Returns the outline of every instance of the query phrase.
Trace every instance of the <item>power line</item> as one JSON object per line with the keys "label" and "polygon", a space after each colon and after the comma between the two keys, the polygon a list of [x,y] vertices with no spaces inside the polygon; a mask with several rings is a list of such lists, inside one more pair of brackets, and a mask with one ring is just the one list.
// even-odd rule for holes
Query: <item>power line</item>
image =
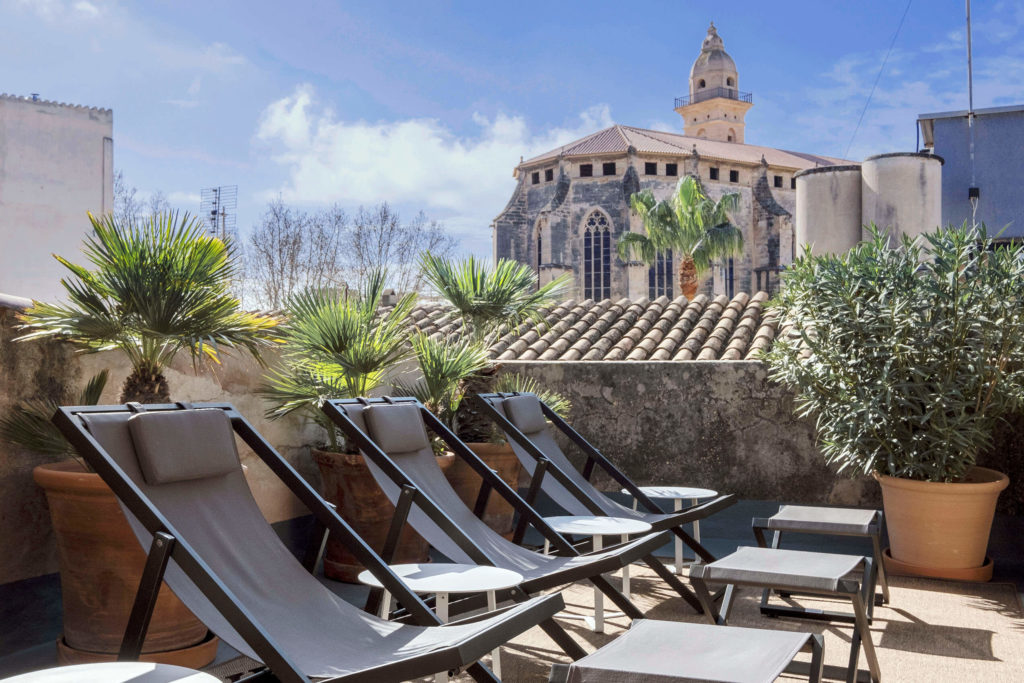
{"label": "power line", "polygon": [[847,157],[869,106],[871,102],[872,98],[893,48],[908,13],[913,0],[908,0],[907,4],[898,25],[874,82],[868,97],[846,149],[841,158]]}

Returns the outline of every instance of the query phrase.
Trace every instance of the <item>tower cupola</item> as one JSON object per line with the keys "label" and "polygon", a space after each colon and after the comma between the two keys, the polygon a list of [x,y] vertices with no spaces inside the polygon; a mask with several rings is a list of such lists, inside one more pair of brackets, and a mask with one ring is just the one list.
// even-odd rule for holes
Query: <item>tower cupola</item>
{"label": "tower cupola", "polygon": [[688,97],[676,98],[675,109],[684,119],[684,130],[687,135],[730,142],[743,142],[745,113],[753,105],[750,93],[739,92],[739,78],[735,63],[724,48],[724,43],[712,21],[703,42],[701,50],[690,70]]}

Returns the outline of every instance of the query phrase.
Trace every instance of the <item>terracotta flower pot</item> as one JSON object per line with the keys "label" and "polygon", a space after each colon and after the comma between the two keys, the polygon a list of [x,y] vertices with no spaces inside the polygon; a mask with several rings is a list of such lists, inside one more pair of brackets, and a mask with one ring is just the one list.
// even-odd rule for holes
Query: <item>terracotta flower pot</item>
{"label": "terracotta flower pot", "polygon": [[[471,442],[466,445],[503,479],[513,490],[517,488],[521,464],[508,443],[499,444],[484,442]],[[467,464],[460,458],[455,458],[453,464],[446,472],[447,479],[463,502],[472,510],[475,505],[482,481],[481,477]],[[498,494],[492,492],[484,511],[483,520],[492,529],[510,540],[514,531],[514,507]]]}
{"label": "terracotta flower pot", "polygon": [[988,542],[998,496],[1009,483],[1007,476],[992,469],[973,467],[962,482],[950,483],[917,481],[874,474],[881,486],[886,523],[888,529],[892,567],[896,572],[964,580],[989,580],[992,573],[991,561],[985,561]]}
{"label": "terracotta flower pot", "polygon": [[[97,474],[85,472],[76,461],[39,465],[33,470],[33,478],[46,494],[58,551],[63,609],[63,635],[58,644],[59,662],[64,663],[112,661],[116,658],[141,577],[146,555],[127,522],[113,493]],[[161,589],[143,648],[143,660],[198,668],[209,664],[215,656],[218,642],[165,584]]]}
{"label": "terracotta flower pot", "polygon": [[[394,507],[374,479],[362,455],[330,452],[313,449],[312,453],[321,473],[325,498],[336,505],[340,515],[371,548],[378,552],[382,550],[394,513]],[[363,567],[342,543],[328,541],[324,559],[324,573],[330,578],[355,584]],[[390,564],[423,563],[429,560],[429,544],[407,524],[400,535],[394,556],[390,560]],[[444,471],[451,465],[455,455],[438,456],[438,463]]]}

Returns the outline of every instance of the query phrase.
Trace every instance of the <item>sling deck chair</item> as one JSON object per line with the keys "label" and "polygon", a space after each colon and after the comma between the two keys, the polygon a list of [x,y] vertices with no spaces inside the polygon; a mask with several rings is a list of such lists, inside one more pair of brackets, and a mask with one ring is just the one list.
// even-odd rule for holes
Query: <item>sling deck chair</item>
{"label": "sling deck chair", "polygon": [[[686,513],[665,514],[623,473],[556,414],[533,393],[478,394],[475,399],[504,431],[523,465],[533,476],[527,502],[541,487],[558,504],[575,514],[599,514],[644,519],[656,529],[674,525],[671,529],[706,561],[691,568],[690,577],[707,617],[724,624],[731,610],[736,586],[755,586],[788,594],[816,594],[850,600],[854,608],[853,613],[797,608],[778,608],[767,611],[767,615],[852,623],[854,627],[854,642],[851,648],[850,680],[878,680],[878,665],[869,631],[878,566],[870,557],[792,551],[773,548],[742,548],[718,561],[679,527],[680,516]],[[588,482],[596,463],[651,512],[638,512],[614,502]],[[546,420],[550,420],[588,455],[588,459],[581,473],[572,465],[550,435]],[[857,671],[857,665],[862,636],[869,672]],[[860,569],[864,578],[857,584],[847,575]],[[708,584],[726,585],[725,590],[712,594]],[[723,601],[717,611],[711,608],[713,601],[721,596]],[[714,506],[719,498],[689,510]],[[777,571],[762,571],[764,563],[778,567]],[[721,509],[735,501],[728,495],[728,501],[713,510]]]}
{"label": "sling deck chair", "polygon": [[[664,542],[662,534],[654,533],[600,551],[583,555],[551,527],[520,496],[414,397],[328,400],[321,408],[363,453],[376,481],[421,537],[453,561],[496,566],[516,571],[525,577],[519,587],[526,595],[587,579],[631,619],[641,618],[643,613],[602,575],[642,559],[695,608],[701,610],[700,602],[687,586],[651,554]],[[498,493],[518,512],[521,524],[531,524],[550,544],[556,555],[543,555],[504,538],[479,519],[492,492]],[[438,436],[484,480],[473,510],[464,504],[449,484],[435,461],[425,427]],[[468,597],[465,608],[479,604]],[[388,533],[398,534],[394,526]]]}
{"label": "sling deck chair", "polygon": [[[707,502],[679,512],[666,513],[625,474],[534,394],[514,392],[477,395],[473,398],[496,423],[504,433],[525,470],[532,478],[527,500],[531,504],[535,495],[541,490],[569,514],[608,516],[636,519],[649,523],[655,531],[666,530],[676,535],[706,563],[716,558],[684,529],[683,525],[709,516],[736,503],[733,495],[722,495]],[[644,509],[632,509],[616,502],[593,486],[590,481],[597,464],[618,484],[629,492]],[[581,472],[572,464],[548,432],[548,419],[583,451],[587,458]],[[518,528],[515,539],[518,543],[523,537]]]}
{"label": "sling deck chair", "polygon": [[[482,617],[445,625],[231,405],[221,403],[192,406],[181,404],[62,407],[52,419],[85,460],[113,490],[142,545],[150,550],[119,654],[121,660],[138,660],[162,579],[201,621],[239,652],[267,666],[246,680],[296,683],[314,680],[358,682],[398,680],[465,669],[477,682],[498,680],[478,659],[538,623],[561,630],[550,618],[565,607],[560,594],[524,601]],[[285,547],[262,516],[244,478],[235,444],[237,434],[313,513],[314,517],[351,551],[401,603],[418,625],[388,622],[343,601],[311,575]]]}

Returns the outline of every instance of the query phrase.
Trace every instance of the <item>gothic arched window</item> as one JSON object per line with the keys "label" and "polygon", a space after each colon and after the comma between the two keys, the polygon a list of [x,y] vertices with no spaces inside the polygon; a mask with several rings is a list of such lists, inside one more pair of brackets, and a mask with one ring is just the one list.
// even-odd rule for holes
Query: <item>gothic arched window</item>
{"label": "gothic arched window", "polygon": [[612,260],[610,223],[606,215],[599,211],[593,211],[587,218],[584,225],[583,254],[584,298],[603,300],[611,297],[611,264]]}
{"label": "gothic arched window", "polygon": [[663,295],[672,298],[674,293],[673,286],[673,259],[671,249],[666,252],[658,255],[654,263],[649,267],[649,298],[653,300]]}

